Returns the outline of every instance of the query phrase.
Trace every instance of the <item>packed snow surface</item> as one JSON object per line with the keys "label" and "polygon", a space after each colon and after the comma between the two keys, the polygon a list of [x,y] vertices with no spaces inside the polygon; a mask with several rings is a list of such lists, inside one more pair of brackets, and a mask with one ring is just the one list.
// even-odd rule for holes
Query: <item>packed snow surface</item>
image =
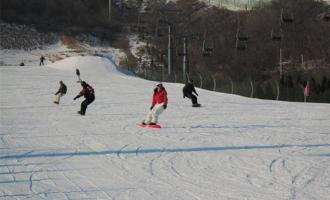
{"label": "packed snow surface", "polygon": [[[144,118],[150,106],[153,89],[156,83],[120,73],[108,59],[99,57],[72,57],[43,67],[35,66],[0,66],[1,83],[0,88],[0,109],[1,113],[0,136],[0,199],[57,199],[72,200],[99,199],[122,200],[291,200],[325,200],[330,198],[330,104],[298,103],[260,100],[197,89],[202,108],[192,108],[189,99],[182,99],[182,84],[164,83],[169,95],[168,109],[160,116],[161,129],[145,129],[137,126]],[[86,116],[77,115],[82,98],[72,101],[81,89],[74,72],[77,67],[81,70],[81,78],[93,86],[96,92],[96,100],[88,107]],[[53,104],[54,94],[58,88],[60,79],[68,86],[68,92],[61,100],[59,105]]]}

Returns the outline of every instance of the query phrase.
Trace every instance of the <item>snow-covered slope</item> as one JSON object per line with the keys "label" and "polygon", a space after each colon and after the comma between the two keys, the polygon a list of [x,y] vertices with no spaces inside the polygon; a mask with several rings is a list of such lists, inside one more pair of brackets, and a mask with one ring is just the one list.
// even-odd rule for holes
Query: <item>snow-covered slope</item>
{"label": "snow-covered slope", "polygon": [[[22,67],[10,66],[0,66],[0,110],[1,114],[0,135],[0,199],[77,199],[156,200],[233,200],[251,199],[261,200],[310,199],[326,200],[330,195],[330,104],[311,104],[267,101],[213,92],[197,89],[202,108],[191,108],[189,100],[181,98],[182,84],[164,83],[169,95],[168,109],[160,116],[160,122],[163,128],[158,130],[144,129],[136,126],[145,116],[150,104],[152,92],[155,83],[119,73],[106,58],[85,56],[69,58],[45,67],[31,66]],[[88,107],[86,116],[77,115],[82,99],[73,101],[73,97],[80,91],[81,87],[76,81],[75,70],[78,66],[82,78],[95,87],[97,100]],[[57,106],[52,103],[60,79],[68,85],[68,92]]]}

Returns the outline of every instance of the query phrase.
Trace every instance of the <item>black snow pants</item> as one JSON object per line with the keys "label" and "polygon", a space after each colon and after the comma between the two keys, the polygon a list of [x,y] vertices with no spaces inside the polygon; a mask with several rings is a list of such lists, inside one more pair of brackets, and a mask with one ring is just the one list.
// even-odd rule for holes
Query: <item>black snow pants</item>
{"label": "black snow pants", "polygon": [[86,110],[89,104],[90,104],[95,100],[95,96],[93,95],[89,96],[91,97],[85,99],[81,104],[81,112],[80,110],[81,115],[85,115]]}
{"label": "black snow pants", "polygon": [[190,99],[191,99],[193,105],[197,104],[197,97],[193,94],[188,94],[186,97]]}

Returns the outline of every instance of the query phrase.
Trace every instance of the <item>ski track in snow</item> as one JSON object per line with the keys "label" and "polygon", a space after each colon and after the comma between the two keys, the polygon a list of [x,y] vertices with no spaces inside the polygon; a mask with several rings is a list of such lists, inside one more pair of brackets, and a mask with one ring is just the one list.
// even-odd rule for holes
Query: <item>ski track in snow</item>
{"label": "ski track in snow", "polygon": [[[0,129],[0,199],[99,199],[122,200],[138,199],[223,200],[257,199],[274,200],[326,199],[330,194],[330,134],[330,106],[326,104],[311,104],[269,101],[241,97],[234,95],[216,93],[199,89],[199,100],[204,106],[200,108],[191,108],[189,100],[183,99],[181,93],[182,85],[173,83],[164,83],[169,95],[168,109],[160,116],[161,129],[144,129],[137,126],[144,118],[150,105],[152,91],[155,83],[119,73],[112,64],[103,58],[86,56],[84,57],[73,57],[45,67],[0,67],[1,78],[0,97],[1,124]],[[96,100],[88,107],[86,116],[80,116],[76,114],[82,100],[71,101],[82,88],[76,83],[75,70],[78,62],[82,78],[96,88]],[[61,98],[60,105],[53,105],[54,92],[58,89],[58,80],[62,80],[68,85],[68,93]]]}

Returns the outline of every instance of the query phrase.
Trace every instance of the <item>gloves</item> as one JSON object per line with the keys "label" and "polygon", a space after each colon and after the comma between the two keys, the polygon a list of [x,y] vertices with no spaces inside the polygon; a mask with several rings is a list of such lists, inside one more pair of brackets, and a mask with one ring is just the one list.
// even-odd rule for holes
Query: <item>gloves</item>
{"label": "gloves", "polygon": [[150,108],[150,110],[152,110],[154,106],[152,105]]}
{"label": "gloves", "polygon": [[79,97],[76,97],[72,100],[75,100]]}
{"label": "gloves", "polygon": [[167,107],[166,103],[164,106],[163,104],[163,108],[166,109]]}

